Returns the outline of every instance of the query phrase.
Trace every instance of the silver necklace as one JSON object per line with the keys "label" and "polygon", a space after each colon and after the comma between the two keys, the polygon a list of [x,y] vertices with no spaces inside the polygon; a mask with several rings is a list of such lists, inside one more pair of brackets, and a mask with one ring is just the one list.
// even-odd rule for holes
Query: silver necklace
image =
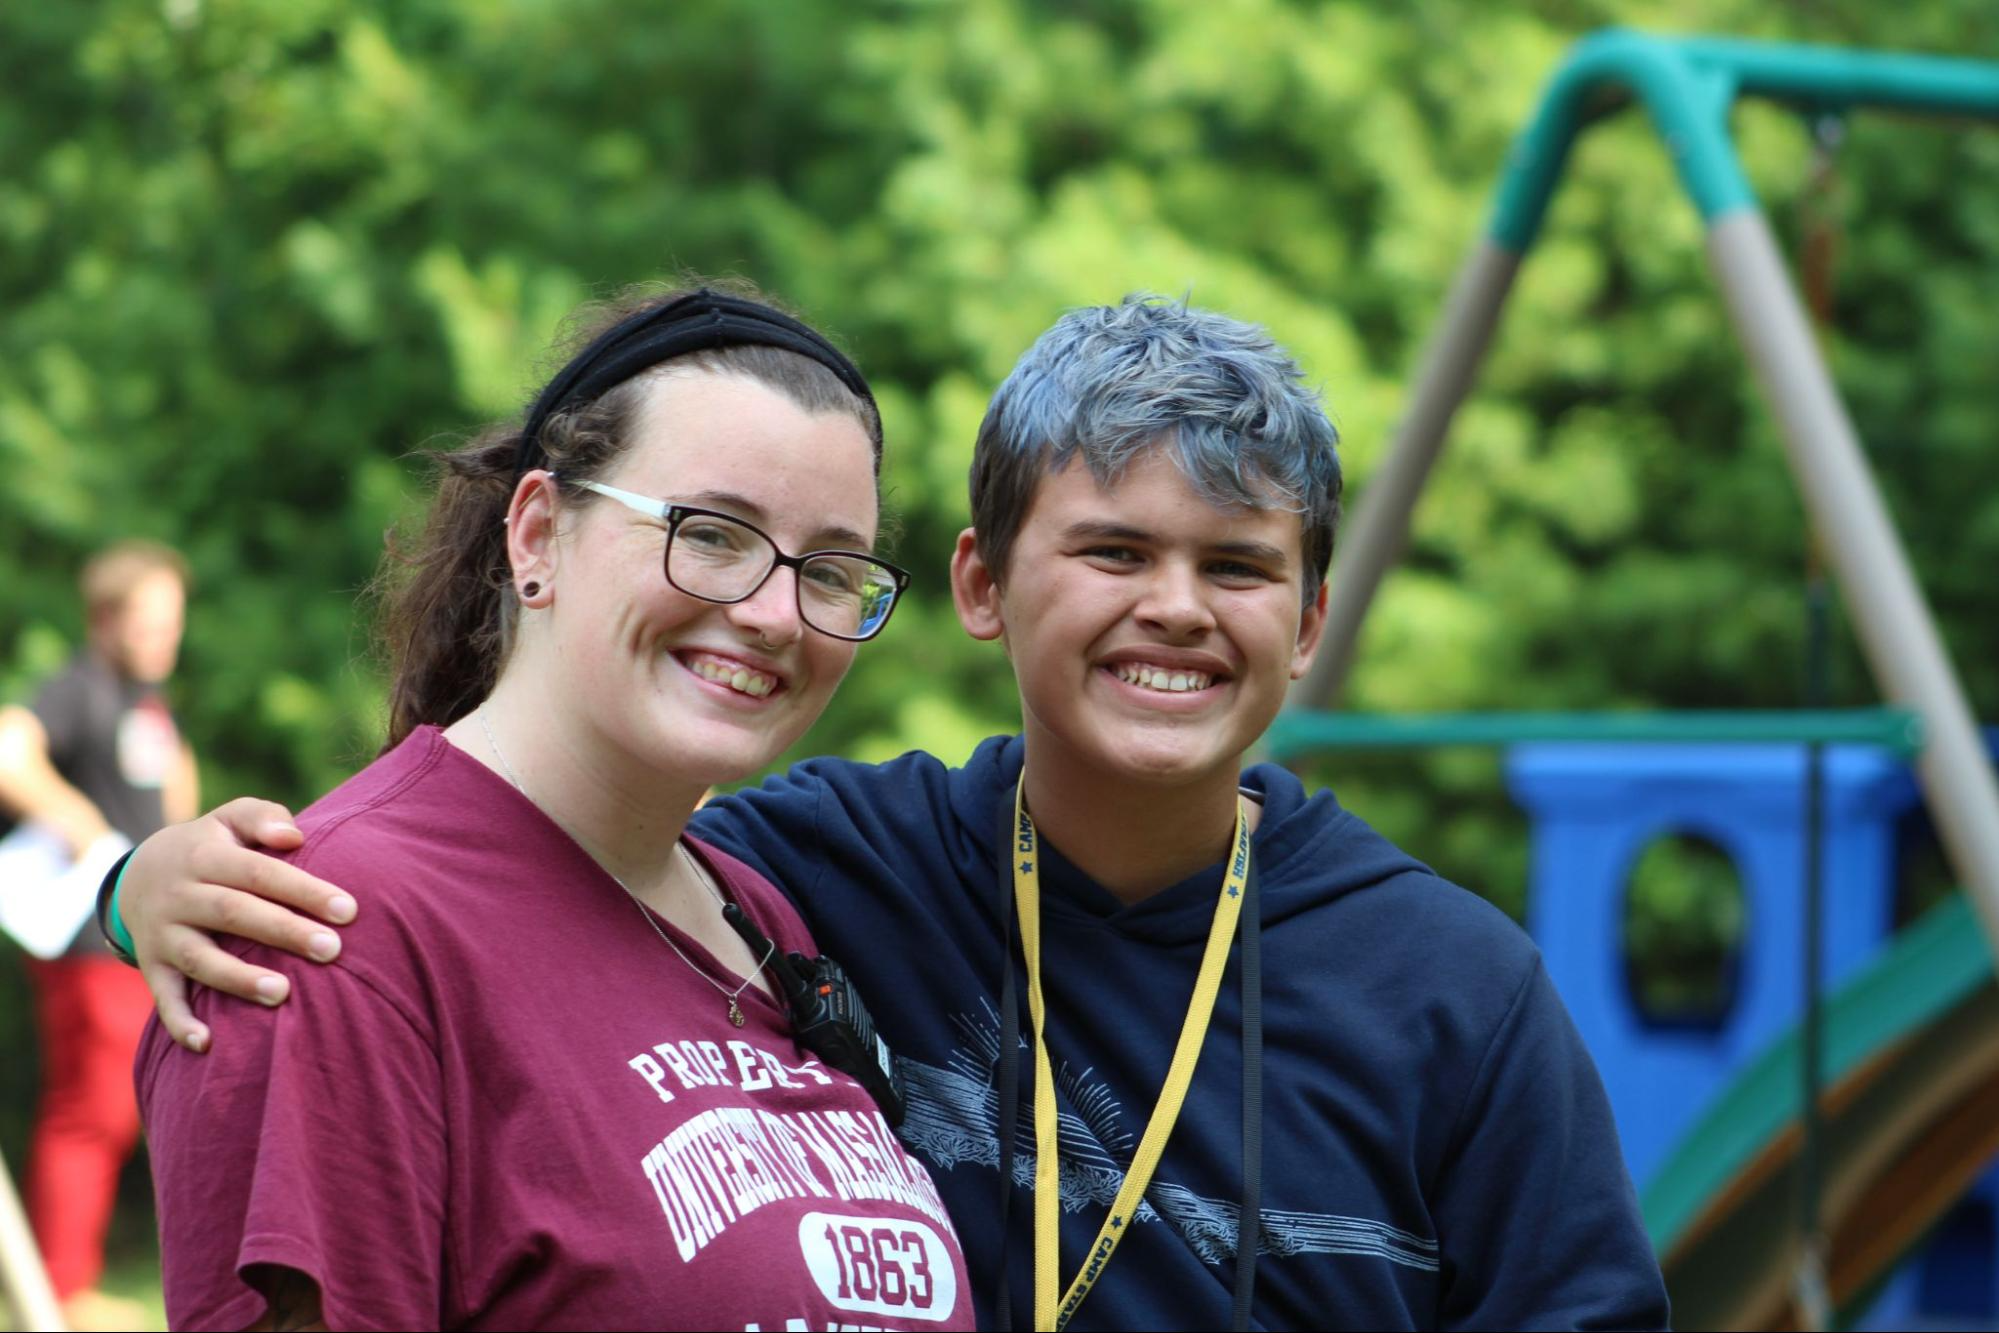
{"label": "silver necklace", "polygon": [[[746,1017],[740,1005],[740,996],[764,970],[775,950],[775,941],[770,942],[764,956],[740,986],[730,990],[689,957],[661,927],[654,915],[624,881],[606,869],[605,873],[626,893],[648,925],[685,965],[704,980],[728,1001],[728,1016],[734,1027],[741,1028],[746,1024]],[[483,704],[474,714],[488,743],[508,780],[524,798],[533,801],[501,749],[484,713]],[[676,850],[696,880],[706,888],[719,904],[726,905],[720,894],[681,843],[676,841]]]}

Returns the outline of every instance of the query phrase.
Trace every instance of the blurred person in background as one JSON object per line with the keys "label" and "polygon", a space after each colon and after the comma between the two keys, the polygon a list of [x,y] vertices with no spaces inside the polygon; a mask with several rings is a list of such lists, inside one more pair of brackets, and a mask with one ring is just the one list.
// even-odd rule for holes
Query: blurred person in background
{"label": "blurred person in background", "polygon": [[[184,627],[187,570],[182,556],[165,546],[137,540],[116,543],[88,561],[80,581],[88,622],[86,647],[24,707],[0,709],[0,809],[58,831],[76,856],[113,831],[135,841],[198,810],[197,766],[161,691],[177,660]],[[61,958],[25,960],[36,999],[43,1080],[27,1163],[26,1204],[53,1286],[72,1328],[131,1328],[144,1315],[140,1306],[97,1290],[119,1174],[137,1144],[140,1124],[131,1075],[133,1057],[152,1002],[144,982],[116,960],[95,930],[83,930]]]}

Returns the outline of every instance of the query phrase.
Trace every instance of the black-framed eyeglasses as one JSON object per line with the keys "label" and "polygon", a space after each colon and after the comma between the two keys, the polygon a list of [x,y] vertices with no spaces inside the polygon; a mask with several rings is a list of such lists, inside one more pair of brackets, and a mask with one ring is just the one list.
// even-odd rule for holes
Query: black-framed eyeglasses
{"label": "black-framed eyeglasses", "polygon": [[724,605],[744,602],[758,591],[779,566],[795,572],[798,611],[803,622],[817,632],[854,643],[871,639],[881,631],[910,579],[909,573],[869,554],[838,550],[814,551],[795,556],[784,553],[768,535],[749,522],[721,512],[667,502],[592,481],[570,483],[666,523],[667,537],[663,560],[665,576],[672,587],[701,600]]}

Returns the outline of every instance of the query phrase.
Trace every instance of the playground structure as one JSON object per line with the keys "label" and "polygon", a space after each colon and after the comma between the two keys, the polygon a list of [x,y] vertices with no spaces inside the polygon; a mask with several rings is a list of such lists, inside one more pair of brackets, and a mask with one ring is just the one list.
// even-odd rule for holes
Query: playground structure
{"label": "playground structure", "polygon": [[[1768,225],[1736,158],[1726,116],[1739,97],[1773,99],[1818,122],[1869,106],[1999,121],[1999,65],[1975,61],[1607,31],[1576,45],[1511,154],[1491,224],[1458,275],[1388,454],[1364,491],[1337,558],[1324,646],[1268,738],[1277,759],[1335,746],[1548,742],[1511,753],[1508,780],[1536,823],[1530,925],[1605,1074],[1681,1327],[1824,1327],[1880,1298],[1883,1318],[1915,1312],[1922,1275],[1895,1265],[1978,1180],[1999,1147],[1999,992],[1991,973],[1999,942],[1999,781]],[[1836,575],[1869,665],[1891,709],[1834,714],[1399,719],[1330,717],[1373,594],[1406,542],[1411,512],[1486,349],[1576,137],[1593,121],[1636,102],[1645,107],[1705,225],[1710,265],[1780,432],[1789,466]],[[1706,1035],[1664,1032],[1635,1012],[1619,958],[1620,884],[1645,836],[1690,829],[1714,838],[1743,870],[1753,919],[1730,1012]],[[1966,893],[1899,935],[1890,935],[1888,828],[1917,797],[1896,756],[1911,756],[1937,836]],[[1943,1235],[1993,1284],[1990,1206],[1983,1244]],[[1650,753],[1606,743],[1647,739],[1667,743]]]}

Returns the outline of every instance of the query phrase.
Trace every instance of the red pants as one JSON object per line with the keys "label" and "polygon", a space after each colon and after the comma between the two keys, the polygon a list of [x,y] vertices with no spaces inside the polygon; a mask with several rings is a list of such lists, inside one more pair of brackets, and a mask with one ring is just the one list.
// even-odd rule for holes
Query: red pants
{"label": "red pants", "polygon": [[27,1162],[26,1208],[59,1300],[95,1285],[102,1271],[104,1245],[121,1168],[136,1145],[140,1128],[132,1071],[138,1040],[153,1006],[150,994],[138,971],[110,958],[25,960],[36,995],[44,1081]]}

